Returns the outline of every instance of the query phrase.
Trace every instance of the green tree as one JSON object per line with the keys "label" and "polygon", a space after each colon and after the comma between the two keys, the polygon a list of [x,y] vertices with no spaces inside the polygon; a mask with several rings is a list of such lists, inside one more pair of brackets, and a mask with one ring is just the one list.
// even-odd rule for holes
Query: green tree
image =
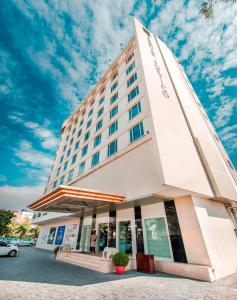
{"label": "green tree", "polygon": [[235,0],[206,0],[202,2],[200,12],[207,20],[212,19],[214,16],[214,5],[219,2],[223,2],[227,3],[231,2],[234,3],[237,1]]}
{"label": "green tree", "polygon": [[14,216],[14,212],[10,211],[11,210],[6,210],[0,209],[0,236],[5,236],[9,233],[10,229],[9,228],[9,224],[11,223],[12,219]]}
{"label": "green tree", "polygon": [[38,238],[39,234],[39,226],[35,225],[37,226],[31,227],[31,228],[28,233],[29,234],[31,238],[36,239]]}
{"label": "green tree", "polygon": [[16,229],[15,233],[19,236],[20,239],[25,238],[29,231],[30,231],[31,227],[29,223],[30,222],[25,221],[27,222],[25,222],[21,224],[19,224],[19,225]]}

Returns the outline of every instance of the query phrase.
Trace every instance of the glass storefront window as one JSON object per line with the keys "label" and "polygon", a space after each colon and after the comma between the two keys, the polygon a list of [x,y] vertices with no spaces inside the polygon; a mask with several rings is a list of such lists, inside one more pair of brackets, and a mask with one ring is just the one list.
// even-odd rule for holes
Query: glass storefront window
{"label": "glass storefront window", "polygon": [[131,254],[132,254],[132,239],[131,222],[129,221],[123,221],[119,223],[119,251],[124,253]]}
{"label": "glass storefront window", "polygon": [[147,242],[147,248],[148,254],[152,254],[157,257],[160,257],[171,258],[170,248],[169,244],[167,231],[166,227],[165,218],[161,217],[162,218],[155,218],[145,219],[146,238]]}
{"label": "glass storefront window", "polygon": [[53,244],[55,235],[56,233],[56,227],[51,227],[49,233],[48,237],[47,244]]}

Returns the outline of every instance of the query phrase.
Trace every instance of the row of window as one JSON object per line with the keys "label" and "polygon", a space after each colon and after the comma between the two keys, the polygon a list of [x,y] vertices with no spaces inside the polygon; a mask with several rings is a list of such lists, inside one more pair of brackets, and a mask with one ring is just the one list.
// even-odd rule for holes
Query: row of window
{"label": "row of window", "polygon": [[[136,73],[131,76],[131,77],[127,82],[127,87],[131,86],[133,83],[137,78],[137,73]],[[126,70],[126,74],[128,75],[135,67],[136,65],[134,61]],[[110,104],[113,104],[118,98],[118,93],[115,93],[111,98],[110,100]],[[111,93],[115,91],[115,90],[118,86],[118,81],[116,81],[111,87]],[[104,95],[99,101],[99,106],[104,102],[105,98]],[[89,111],[88,116],[89,119],[92,116],[93,112],[93,108]],[[103,107],[98,113],[97,118],[103,113]],[[83,125],[84,121],[84,119],[82,119],[79,124],[79,127]],[[119,73],[115,73],[113,80],[115,79],[118,74]],[[93,100],[90,105],[91,107],[95,102],[95,100]],[[75,127],[72,132],[72,134],[74,134],[76,129]],[[83,111],[82,114],[83,117],[85,115],[85,111]],[[66,139],[67,141],[69,138],[69,134]],[[89,126],[87,122],[87,125],[89,128],[90,124]],[[103,89],[103,93],[104,91],[106,89]],[[70,130],[72,128],[69,128],[69,132]],[[133,57],[132,55],[131,57]]]}
{"label": "row of window", "polygon": [[[138,102],[129,110],[129,120],[133,119],[135,117],[141,112],[141,104],[142,103]],[[117,120],[111,124],[108,129],[108,132],[109,136],[110,136],[115,133],[118,129],[118,120]],[[97,147],[101,142],[101,134],[98,134],[94,139],[94,147]],[[82,156],[84,156],[87,154],[88,146],[89,145],[87,145],[82,148]],[[84,138],[84,142],[87,142],[90,136],[90,131],[89,131],[85,134]],[[103,119],[98,122],[97,125],[99,124],[100,125],[96,127],[96,132],[97,130],[97,128],[101,128],[103,125]],[[75,144],[74,149],[75,151],[79,149],[80,142],[79,141]],[[66,157],[69,157],[71,154],[71,150],[70,148],[67,152]],[[75,162],[76,156],[75,154],[72,159],[72,164]],[[61,155],[60,163],[62,163],[64,159],[64,154],[62,157]]]}
{"label": "row of window", "polygon": [[[134,142],[135,141],[144,135],[144,130],[143,121],[138,124],[130,129],[130,143]],[[109,144],[107,148],[107,156],[110,157],[118,152],[118,140],[116,139]],[[91,159],[91,167],[94,167],[99,164],[100,160],[100,151],[96,151],[98,152],[94,153]],[[86,163],[84,160],[79,166],[79,175],[83,174],[85,169]],[[72,171],[69,171],[67,181],[71,181],[73,177],[73,174],[74,170],[70,170]],[[62,176],[60,180],[60,184],[64,184],[65,176]],[[56,188],[58,181],[54,181],[53,188]],[[64,165],[64,172],[66,169],[68,164],[67,161]],[[61,169],[60,167],[57,171],[57,177],[59,174]],[[88,145],[83,148],[84,150],[85,148],[87,153]],[[75,159],[74,164],[76,161],[76,155],[72,158]]]}

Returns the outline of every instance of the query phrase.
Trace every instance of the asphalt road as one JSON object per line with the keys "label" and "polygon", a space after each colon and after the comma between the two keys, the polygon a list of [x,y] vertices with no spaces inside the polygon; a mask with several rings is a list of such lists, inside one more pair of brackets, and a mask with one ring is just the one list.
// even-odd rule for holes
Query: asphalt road
{"label": "asphalt road", "polygon": [[17,299],[28,300],[48,300],[72,300],[76,299],[89,300],[146,300],[205,300],[237,300],[237,273],[214,283],[203,282],[171,275],[158,273],[154,275],[146,275],[135,271],[129,272],[122,276],[118,276],[114,274],[104,274],[82,268],[61,262],[55,260],[51,252],[34,248],[21,247],[19,256],[14,258],[4,257],[0,257],[0,300],[7,300]]}

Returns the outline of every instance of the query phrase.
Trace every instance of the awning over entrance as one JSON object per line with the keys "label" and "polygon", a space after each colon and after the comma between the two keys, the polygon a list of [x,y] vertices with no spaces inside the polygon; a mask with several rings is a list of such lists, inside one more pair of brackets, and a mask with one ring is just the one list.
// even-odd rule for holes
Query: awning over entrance
{"label": "awning over entrance", "polygon": [[95,207],[99,205],[111,203],[113,204],[118,203],[122,203],[126,196],[112,193],[107,193],[94,190],[84,189],[76,187],[61,185],[56,189],[50,192],[28,206],[32,210],[46,211],[68,213],[72,213],[77,212],[83,209]]}

